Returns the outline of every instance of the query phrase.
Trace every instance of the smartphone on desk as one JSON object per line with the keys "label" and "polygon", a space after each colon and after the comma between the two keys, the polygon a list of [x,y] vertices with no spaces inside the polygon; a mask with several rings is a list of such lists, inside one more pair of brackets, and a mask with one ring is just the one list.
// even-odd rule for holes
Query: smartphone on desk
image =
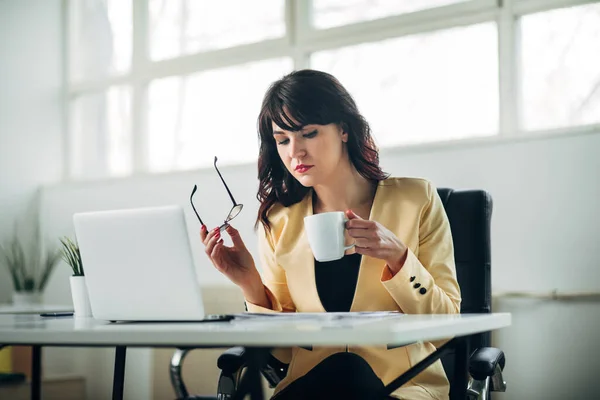
{"label": "smartphone on desk", "polygon": [[75,314],[72,312],[49,312],[45,313],[40,313],[40,316],[43,317],[63,317],[72,316]]}
{"label": "smartphone on desk", "polygon": [[231,314],[207,314],[204,320],[207,321],[228,321],[232,320],[236,317],[235,316]]}

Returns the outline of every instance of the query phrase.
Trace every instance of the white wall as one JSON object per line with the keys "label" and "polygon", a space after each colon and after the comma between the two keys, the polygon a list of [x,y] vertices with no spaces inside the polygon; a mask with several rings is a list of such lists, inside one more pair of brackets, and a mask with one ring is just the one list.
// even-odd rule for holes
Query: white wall
{"label": "white wall", "polygon": [[[37,0],[17,1],[0,1],[0,240],[4,241],[12,235],[15,221],[19,222],[24,233],[31,233],[38,202],[40,185],[61,181],[63,170],[63,105],[62,58],[62,0]],[[67,372],[72,368],[71,352],[49,347],[44,352],[43,360],[45,369],[49,374]],[[0,303],[10,302],[13,289],[9,275],[5,268],[0,268]]]}
{"label": "white wall", "polygon": [[[600,133],[579,136],[546,138],[527,141],[491,142],[475,144],[385,151],[382,155],[383,168],[394,175],[427,177],[438,186],[461,188],[482,188],[490,191],[494,199],[493,228],[493,285],[495,290],[560,291],[600,290],[599,253],[594,251],[600,231],[600,220],[595,210],[600,193],[600,162],[596,154],[600,146]],[[513,326],[494,334],[495,344],[506,351],[508,366],[505,375],[511,391],[500,398],[513,399],[591,398],[595,372],[600,370],[600,361],[590,354],[600,354],[600,346],[594,339],[600,336],[600,308],[595,304],[564,304],[498,299],[494,310],[513,312]],[[71,215],[76,211],[182,203],[186,208],[188,225],[198,271],[206,286],[229,284],[208,262],[197,240],[198,224],[188,204],[189,193],[194,184],[201,186],[196,206],[209,226],[216,226],[228,210],[228,199],[213,169],[102,182],[59,185],[43,189],[42,212],[46,234],[55,236],[72,233]],[[256,165],[221,168],[223,173],[238,201],[247,205],[236,223],[252,252],[257,253],[252,228],[256,211]],[[55,275],[49,286],[48,300],[69,301],[66,277]],[[104,370],[103,383],[93,384],[96,390],[110,390],[110,371],[112,358],[106,356],[104,366],[95,366]],[[128,387],[146,387],[150,382],[133,382],[129,378]]]}
{"label": "white wall", "polygon": [[[62,134],[63,130],[61,16],[61,0],[30,0],[26,1],[0,1],[0,240],[5,241],[12,233],[15,220],[27,223],[26,213],[31,212],[39,185],[58,181],[62,175]],[[0,267],[0,303],[8,302],[11,298],[12,288],[8,272]]]}

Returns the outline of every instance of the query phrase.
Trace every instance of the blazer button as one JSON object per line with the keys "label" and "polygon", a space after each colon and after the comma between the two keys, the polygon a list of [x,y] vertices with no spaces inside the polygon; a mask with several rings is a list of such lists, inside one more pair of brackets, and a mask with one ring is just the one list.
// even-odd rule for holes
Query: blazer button
{"label": "blazer button", "polygon": [[423,287],[424,288],[421,288],[419,292],[420,292],[420,294],[424,295],[427,291],[427,289]]}
{"label": "blazer button", "polygon": [[411,276],[413,277],[410,277],[410,282],[413,282],[415,280],[415,276]]}
{"label": "blazer button", "polygon": [[422,285],[420,283],[416,283],[412,286],[415,288],[418,288]]}

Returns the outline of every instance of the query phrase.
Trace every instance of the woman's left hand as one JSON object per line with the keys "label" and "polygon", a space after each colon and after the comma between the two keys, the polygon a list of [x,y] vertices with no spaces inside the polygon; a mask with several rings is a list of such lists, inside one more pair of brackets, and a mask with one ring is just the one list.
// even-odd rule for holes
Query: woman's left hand
{"label": "woman's left hand", "polygon": [[407,246],[390,231],[378,222],[363,219],[351,210],[347,210],[345,213],[349,221],[346,222],[346,227],[350,236],[355,239],[355,250],[357,253],[384,260],[393,274],[397,273],[403,266],[407,256],[408,250]]}

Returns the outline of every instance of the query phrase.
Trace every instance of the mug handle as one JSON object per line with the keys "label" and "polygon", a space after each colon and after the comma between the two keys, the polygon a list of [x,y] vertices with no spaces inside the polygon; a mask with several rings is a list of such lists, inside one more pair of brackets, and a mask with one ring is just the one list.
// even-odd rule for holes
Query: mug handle
{"label": "mug handle", "polygon": [[[354,247],[355,247],[356,244],[354,242],[353,244],[346,246],[344,246],[344,251],[348,250]],[[347,230],[347,228],[345,228],[345,225],[347,221],[348,223],[349,219],[346,217],[344,217],[344,229]]]}

